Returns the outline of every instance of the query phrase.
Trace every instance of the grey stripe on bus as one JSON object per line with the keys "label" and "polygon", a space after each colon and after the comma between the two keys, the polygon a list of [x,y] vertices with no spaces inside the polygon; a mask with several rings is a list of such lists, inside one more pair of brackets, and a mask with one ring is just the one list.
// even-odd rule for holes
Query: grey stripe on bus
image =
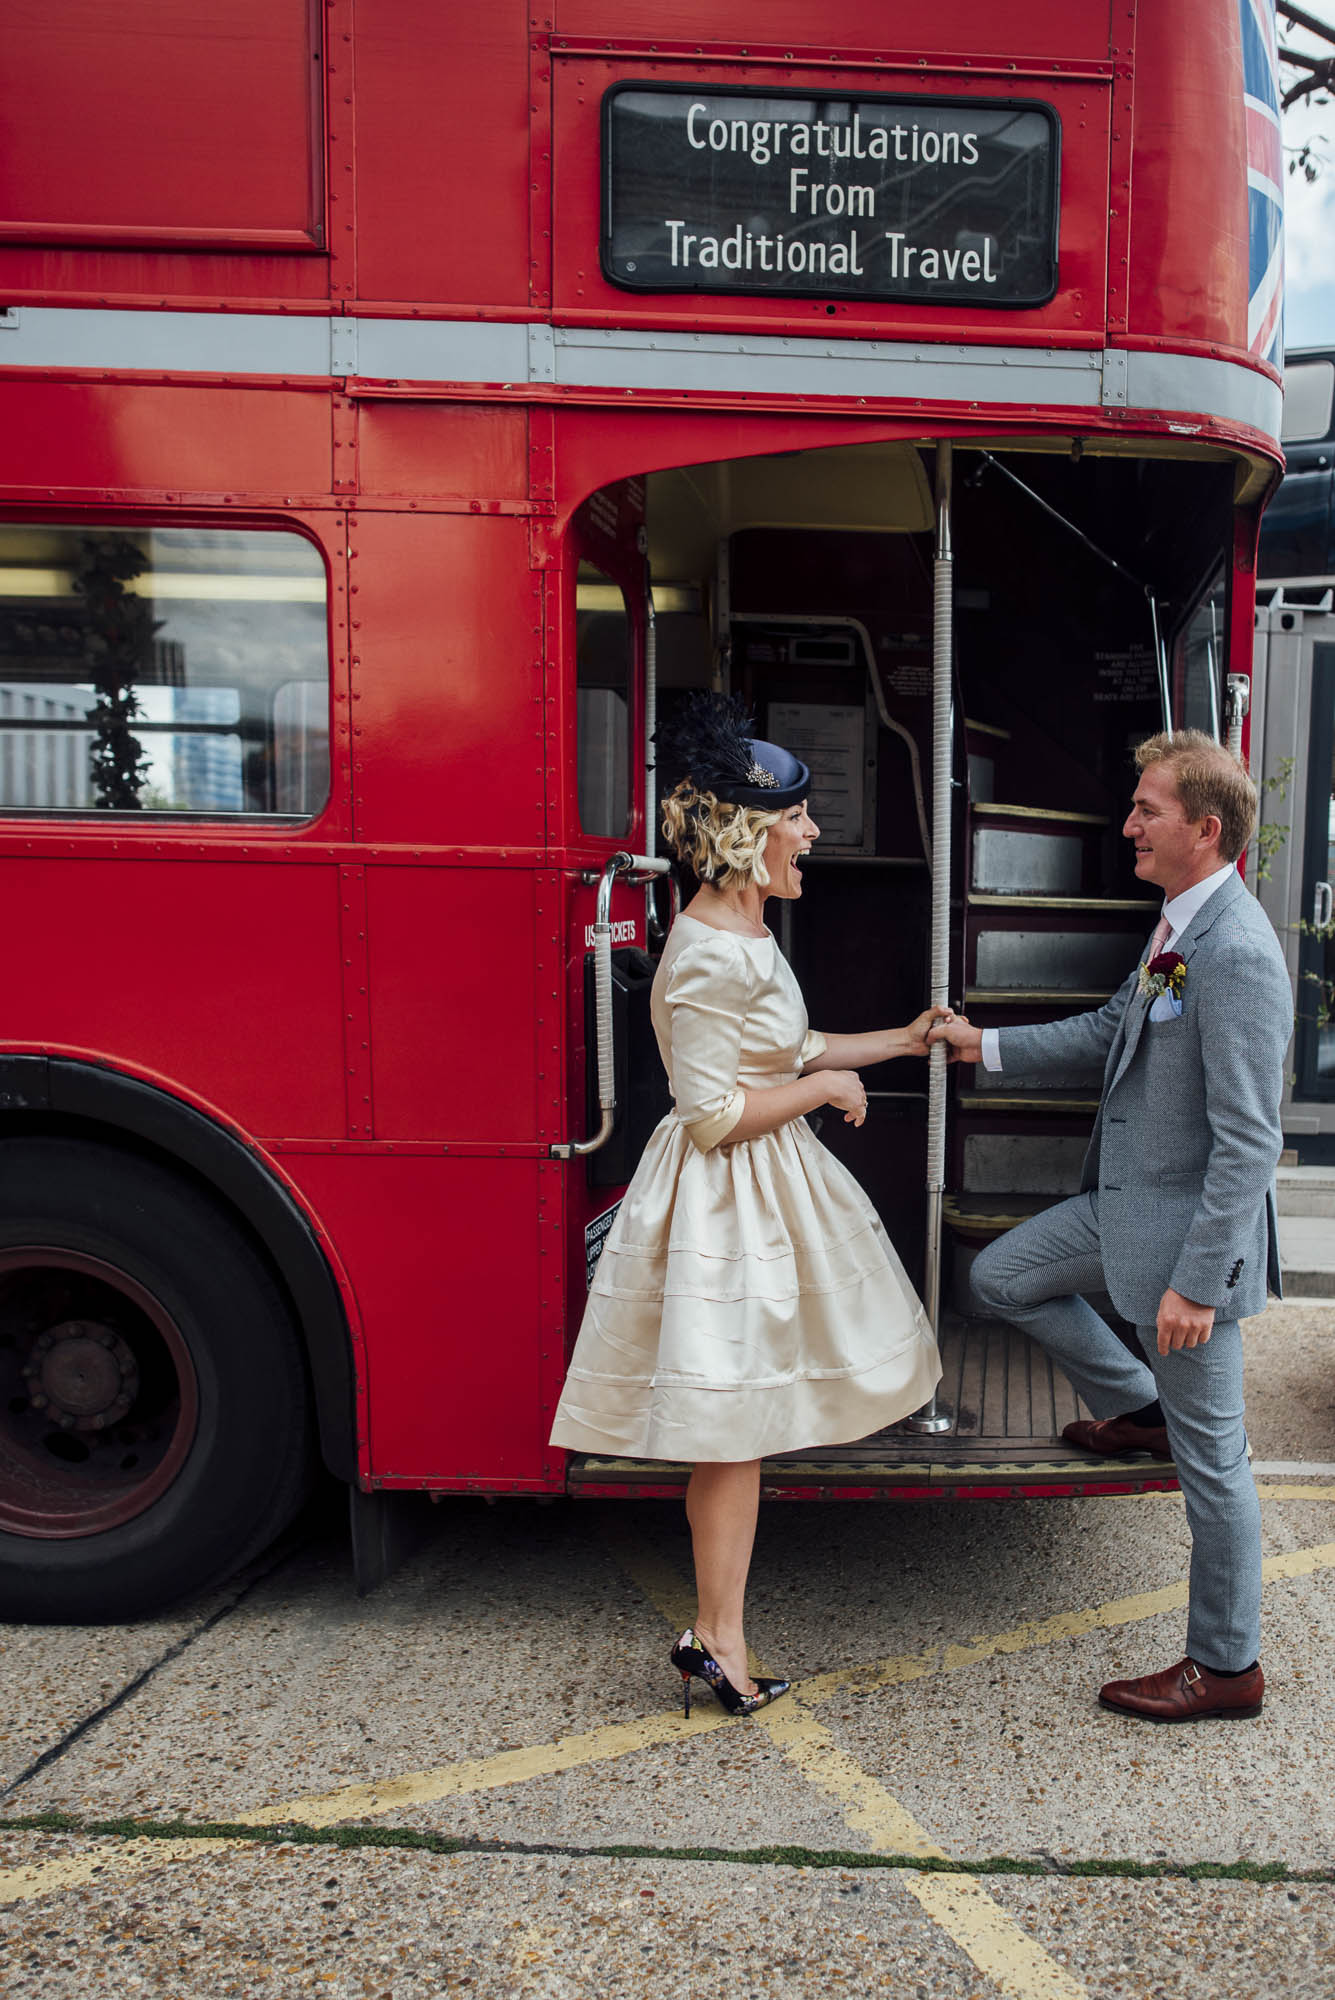
{"label": "grey stripe on bus", "polygon": [[1277,437],[1282,391],[1267,376],[1233,361],[1158,352],[1081,350],[559,327],[546,324],[408,320],[368,317],[16,307],[0,321],[0,366],[314,376],[333,375],[443,383],[555,384],[588,388],[785,394],[1167,411],[1240,422]]}

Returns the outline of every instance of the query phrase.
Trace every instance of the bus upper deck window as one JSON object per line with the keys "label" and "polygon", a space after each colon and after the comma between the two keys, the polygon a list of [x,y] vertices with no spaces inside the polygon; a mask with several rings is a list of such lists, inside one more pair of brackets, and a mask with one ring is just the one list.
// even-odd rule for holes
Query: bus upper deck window
{"label": "bus upper deck window", "polygon": [[0,523],[0,812],[114,812],[314,816],[329,795],[329,682],[325,568],[316,548],[292,532]]}
{"label": "bus upper deck window", "polygon": [[585,834],[618,837],[628,832],[631,812],[630,705],[634,629],[621,589],[588,562],[580,563],[577,585],[576,609],[578,802],[581,827]]}

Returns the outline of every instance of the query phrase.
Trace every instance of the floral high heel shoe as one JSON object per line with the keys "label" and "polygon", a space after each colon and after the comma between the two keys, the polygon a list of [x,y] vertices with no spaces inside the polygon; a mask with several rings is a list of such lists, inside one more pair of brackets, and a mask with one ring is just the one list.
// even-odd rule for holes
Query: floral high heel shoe
{"label": "floral high heel shoe", "polygon": [[691,1710],[691,1679],[697,1675],[712,1689],[721,1705],[731,1714],[749,1715],[786,1693],[792,1684],[789,1680],[756,1677],[757,1694],[749,1695],[741,1692],[732,1684],[716,1661],[700,1643],[692,1627],[687,1629],[671,1650],[670,1659],[682,1674],[684,1713],[688,1718]]}

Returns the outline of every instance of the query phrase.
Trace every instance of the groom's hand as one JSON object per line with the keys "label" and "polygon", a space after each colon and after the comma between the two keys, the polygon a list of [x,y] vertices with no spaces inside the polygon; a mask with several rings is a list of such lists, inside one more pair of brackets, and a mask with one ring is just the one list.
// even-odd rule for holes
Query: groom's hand
{"label": "groom's hand", "polygon": [[926,1039],[929,1047],[939,1042],[947,1043],[947,1061],[953,1063],[958,1062],[977,1063],[981,1061],[982,1031],[973,1025],[961,1014],[950,1020],[938,1022],[927,1034]]}
{"label": "groom's hand", "polygon": [[1157,1347],[1160,1355],[1206,1343],[1210,1338],[1216,1310],[1188,1299],[1170,1287],[1163,1294],[1157,1314]]}

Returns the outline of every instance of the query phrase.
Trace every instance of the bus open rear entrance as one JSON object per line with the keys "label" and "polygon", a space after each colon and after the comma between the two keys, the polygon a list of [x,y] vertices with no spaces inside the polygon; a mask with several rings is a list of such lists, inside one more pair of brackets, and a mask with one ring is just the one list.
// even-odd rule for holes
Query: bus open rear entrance
{"label": "bus open rear entrance", "polygon": [[[1171,719],[1218,729],[1223,723],[1237,458],[1207,446],[1149,450],[1071,438],[997,441],[955,450],[949,513],[954,556],[948,882],[950,999],[981,1025],[1053,1019],[1107,1000],[1140,954],[1159,907],[1138,882],[1121,827],[1133,782],[1132,747]],[[660,716],[688,689],[712,685],[744,694],[764,735],[794,748],[813,768],[812,814],[821,829],[801,902],[777,904],[776,934],[802,985],[813,1025],[848,1031],[910,1019],[927,999],[933,888],[933,653],[942,609],[933,603],[934,447],[907,438],[670,469],[595,496],[585,515],[622,521],[644,563],[623,562],[617,588],[582,546],[577,593],[583,823],[617,829],[617,744],[635,731],[634,664],[652,627],[654,699]],[[776,1495],[904,1498],[1146,1490],[1175,1484],[1172,1467],[1147,1455],[1101,1462],[1063,1442],[1062,1427],[1089,1412],[1023,1333],[971,1315],[967,1272],[980,1247],[1026,1216],[1076,1191],[1102,1080],[1095,1074],[1039,1079],[978,1068],[951,1074],[943,1209],[940,1433],[924,1434],[907,1422],[859,1443],[769,1461],[765,1488]],[[829,1116],[812,1122],[870,1194],[919,1289],[931,1264],[924,1066],[906,1059],[866,1073],[871,1116],[858,1132]],[[566,1472],[572,1493],[638,1495],[676,1491],[686,1469],[575,1457]],[[645,1008],[626,1017],[626,1076],[662,1080]],[[580,1214],[603,1232],[617,1189],[592,1155]],[[568,1337],[579,1328],[586,1265],[572,1276]],[[630,1174],[637,1149],[619,1152],[618,1180]],[[652,620],[633,600],[652,587]]]}

